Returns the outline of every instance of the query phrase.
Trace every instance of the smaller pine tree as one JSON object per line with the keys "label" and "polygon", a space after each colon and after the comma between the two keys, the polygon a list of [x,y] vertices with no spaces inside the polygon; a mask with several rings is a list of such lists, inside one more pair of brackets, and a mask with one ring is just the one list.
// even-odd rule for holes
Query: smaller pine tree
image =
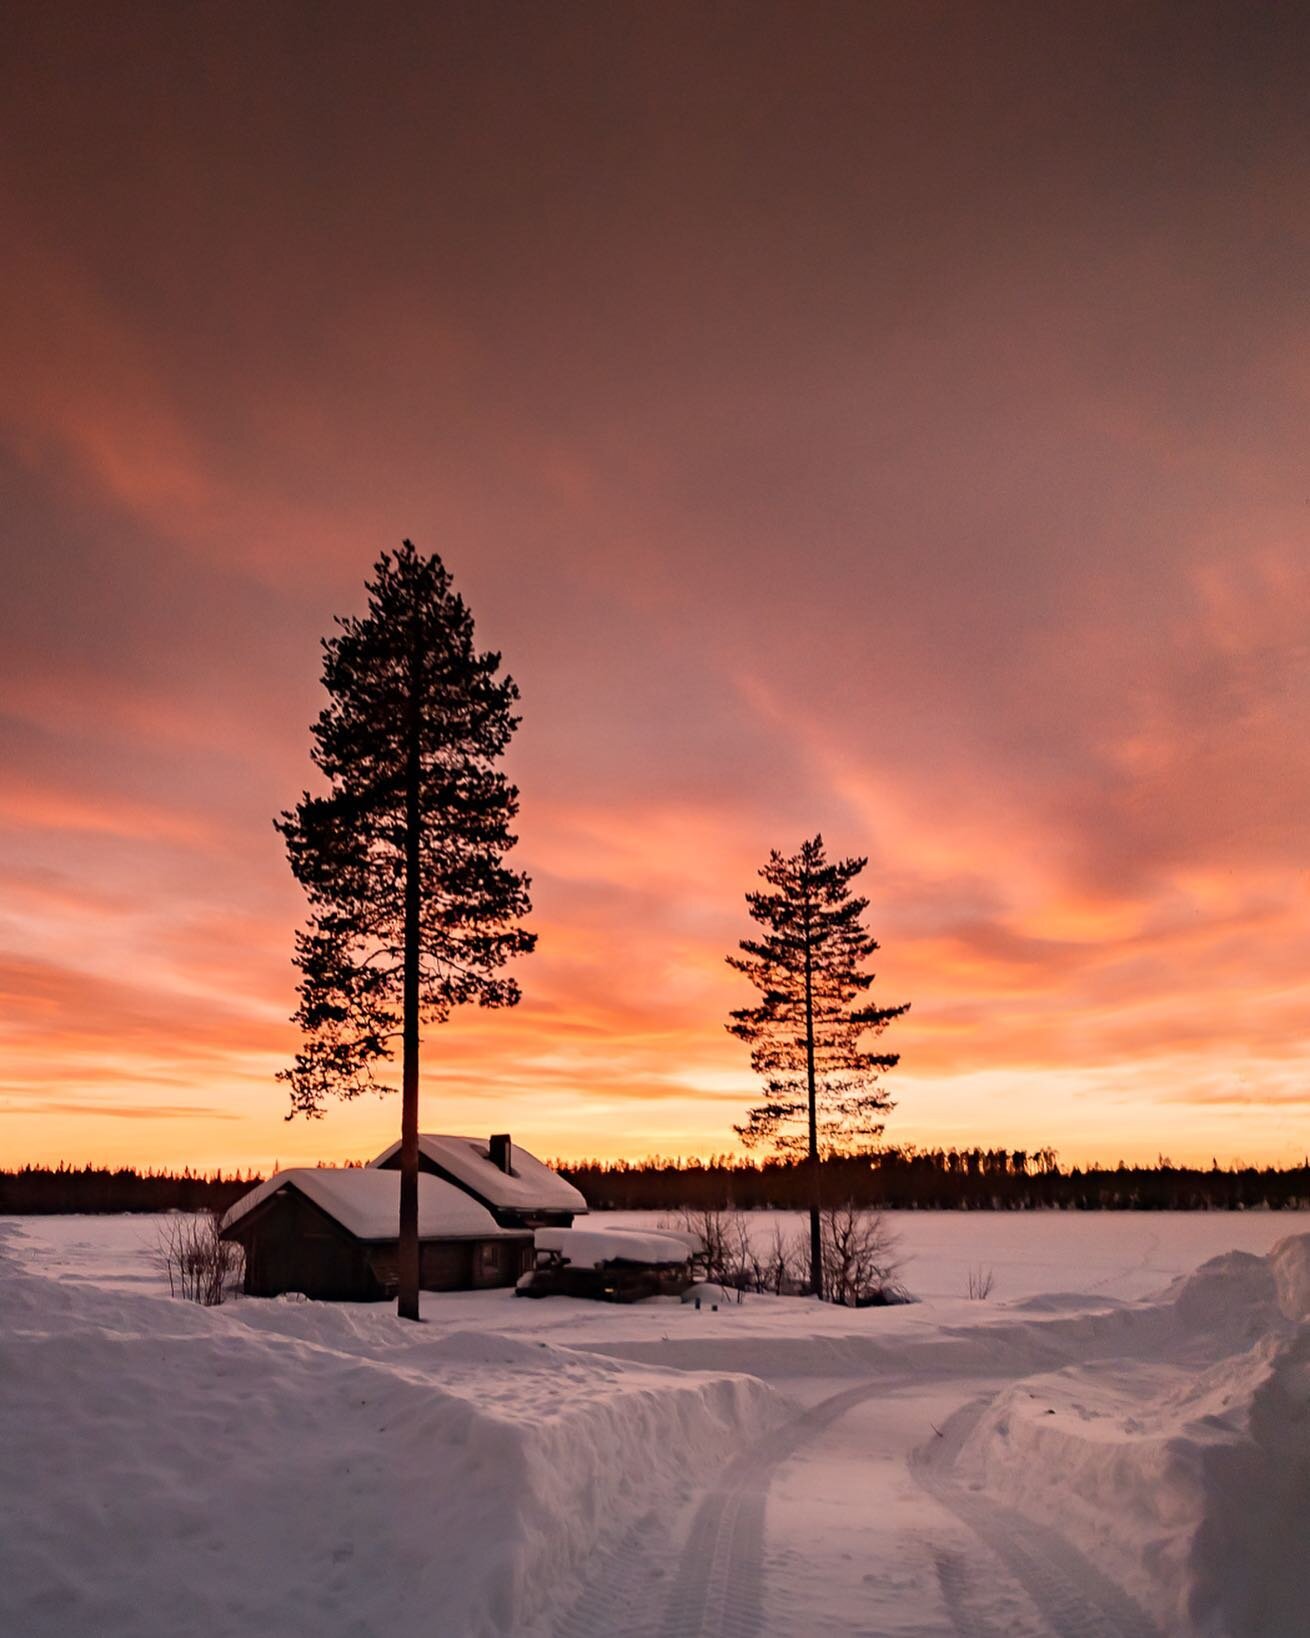
{"label": "smaller pine tree", "polygon": [[868,1005],[865,996],[875,977],[863,965],[880,947],[862,924],[869,900],[852,895],[850,883],[868,863],[865,857],[828,861],[821,836],[816,836],[791,857],[774,850],[760,874],[772,891],[747,893],[749,914],[764,930],[761,937],[740,941],[741,954],[727,956],[728,964],[751,980],[761,995],[756,1005],[731,1011],[728,1031],[750,1045],[752,1067],[765,1079],[766,1097],[735,1130],[748,1148],[766,1146],[781,1157],[807,1156],[813,1173],[810,1232],[812,1285],[816,1295],[823,1296],[819,1185],[819,1159],[867,1148],[884,1131],[880,1116],[892,1106],[878,1078],[898,1063],[899,1055],[871,1051],[866,1042],[909,1008],[909,1003],[883,1008]]}

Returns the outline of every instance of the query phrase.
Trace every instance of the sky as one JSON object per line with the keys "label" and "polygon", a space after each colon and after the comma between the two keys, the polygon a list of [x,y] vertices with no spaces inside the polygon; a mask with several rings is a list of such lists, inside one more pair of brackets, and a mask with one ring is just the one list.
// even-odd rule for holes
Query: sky
{"label": "sky", "polygon": [[7,8],[0,83],[0,1161],[245,1167],[370,1156],[396,1136],[398,1099],[365,1099],[290,1125],[276,1072],[294,1052],[292,938],[304,907],[271,821],[308,784],[322,635],[361,606],[371,563],[405,536],[440,554],[523,694],[510,770],[523,792],[516,862],[532,876],[537,953],[521,964],[519,1009],[461,1014],[426,1038],[422,1124],[433,1130],[506,1131],[546,1156],[726,1151],[756,1088],[725,1015],[750,997],[723,958],[750,929],[743,902],[769,852],[821,831],[832,853],[864,856],[881,1004],[913,1003],[888,1033],[891,1142],[1055,1147],[1064,1159],[1291,1162],[1309,1147],[1310,771],[1310,103],[1310,23],[1297,5],[569,4],[88,6],[18,0]]}

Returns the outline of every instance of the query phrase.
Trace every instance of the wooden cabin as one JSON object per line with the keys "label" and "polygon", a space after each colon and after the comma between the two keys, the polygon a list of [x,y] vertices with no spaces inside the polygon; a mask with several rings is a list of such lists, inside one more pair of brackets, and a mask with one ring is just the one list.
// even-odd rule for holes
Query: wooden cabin
{"label": "wooden cabin", "polygon": [[[507,1133],[485,1139],[424,1133],[419,1136],[419,1170],[461,1190],[482,1205],[502,1228],[571,1227],[575,1216],[588,1213],[585,1199],[577,1189],[521,1146],[514,1145]],[[400,1145],[397,1141],[369,1163],[372,1169],[394,1170],[400,1167]]]}
{"label": "wooden cabin", "polygon": [[[245,1258],[245,1294],[268,1297],[293,1292],[324,1301],[375,1301],[394,1296],[397,1288],[399,1173],[366,1169],[295,1168],[279,1172],[238,1200],[222,1219],[221,1238],[241,1244]],[[430,1174],[419,1177],[420,1286],[425,1290],[442,1291],[511,1286],[534,1262],[532,1233],[501,1227],[486,1209],[464,1192]]]}

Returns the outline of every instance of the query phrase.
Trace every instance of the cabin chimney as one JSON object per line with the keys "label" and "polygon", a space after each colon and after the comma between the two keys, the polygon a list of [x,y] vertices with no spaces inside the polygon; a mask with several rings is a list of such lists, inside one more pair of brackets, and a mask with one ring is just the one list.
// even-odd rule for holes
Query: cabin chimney
{"label": "cabin chimney", "polygon": [[489,1157],[493,1165],[507,1175],[511,1173],[511,1161],[512,1147],[510,1134],[494,1134],[489,1139]]}

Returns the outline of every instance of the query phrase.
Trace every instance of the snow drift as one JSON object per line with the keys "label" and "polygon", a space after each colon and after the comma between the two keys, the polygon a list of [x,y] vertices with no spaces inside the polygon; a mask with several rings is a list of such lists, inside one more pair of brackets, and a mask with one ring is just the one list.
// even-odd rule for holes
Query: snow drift
{"label": "snow drift", "polygon": [[1074,1365],[1025,1379],[961,1418],[965,1429],[951,1475],[1056,1526],[1099,1563],[1109,1564],[1169,1632],[1191,1631],[1228,1638],[1297,1638],[1305,1632],[1304,1546],[1310,1530],[1310,1234],[1282,1241],[1267,1258],[1234,1252],[1214,1259],[1170,1288],[1162,1302],[1112,1316],[1121,1344],[1142,1343],[1137,1355]]}
{"label": "snow drift", "polygon": [[351,1635],[385,1631],[491,1635],[525,1632],[601,1541],[663,1504],[767,1426],[769,1391],[751,1378],[685,1376],[484,1332],[428,1335],[377,1310],[351,1312],[320,1303],[245,1303],[210,1311],[148,1295],[43,1279],[0,1259],[0,1416],[6,1431],[6,1472],[24,1479],[0,1487],[0,1631],[41,1638],[93,1632],[100,1638]]}

